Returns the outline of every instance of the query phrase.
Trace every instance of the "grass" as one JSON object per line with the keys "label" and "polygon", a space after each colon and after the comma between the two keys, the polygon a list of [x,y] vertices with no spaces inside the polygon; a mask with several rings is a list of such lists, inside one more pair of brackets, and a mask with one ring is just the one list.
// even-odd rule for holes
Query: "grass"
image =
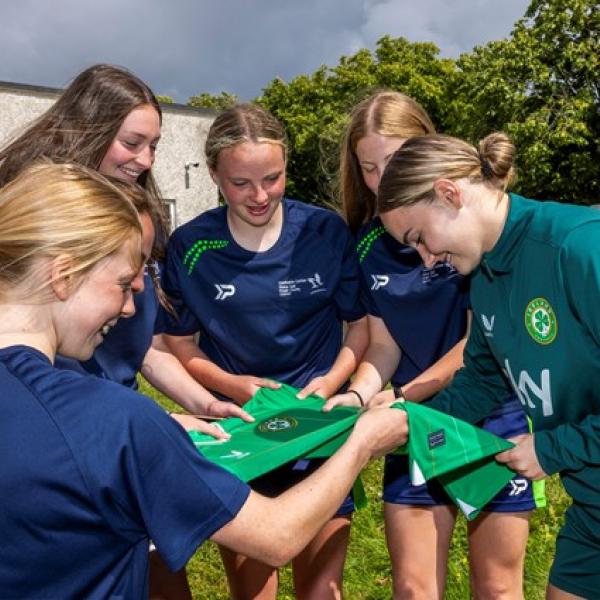
{"label": "grass", "polygon": [[[381,497],[382,461],[378,460],[371,463],[362,475],[369,502],[367,508],[356,513],[353,522],[351,538],[345,570],[344,587],[345,596],[353,600],[388,600],[391,596],[391,570],[384,536]],[[547,575],[553,558],[555,536],[562,523],[562,516],[570,501],[557,477],[552,477],[547,481],[546,490],[549,507],[535,511],[532,517],[525,566],[525,597],[529,600],[542,600],[545,596]],[[194,600],[225,600],[229,597],[224,573],[217,548],[210,542],[206,542],[198,551],[188,565],[188,575]],[[465,519],[460,517],[457,523],[449,558],[446,600],[464,600],[470,597]],[[290,567],[285,567],[281,572],[279,599],[284,600],[294,599]],[[177,410],[180,408],[162,396],[142,380],[141,391],[151,397],[168,410]]]}

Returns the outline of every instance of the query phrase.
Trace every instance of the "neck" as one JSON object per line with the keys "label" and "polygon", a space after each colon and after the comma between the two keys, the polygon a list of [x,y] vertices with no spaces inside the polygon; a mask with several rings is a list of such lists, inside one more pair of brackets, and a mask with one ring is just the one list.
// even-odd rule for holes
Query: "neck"
{"label": "neck", "polygon": [[489,252],[495,247],[504,229],[507,219],[510,206],[510,199],[507,193],[501,193],[500,199],[495,192],[494,195],[487,204],[490,208],[486,215],[486,220],[488,225],[486,228],[488,233],[483,241],[483,248],[484,252]]}
{"label": "neck", "polygon": [[281,201],[269,222],[261,226],[255,226],[235,217],[230,209],[227,212],[227,220],[230,231],[237,244],[247,250],[254,252],[263,252],[269,250],[278,240],[280,236],[283,224],[283,206]]}
{"label": "neck", "polygon": [[51,322],[43,310],[39,311],[40,305],[7,304],[0,304],[2,311],[2,319],[0,323],[0,348],[5,348],[17,345],[23,345],[35,348],[44,354],[53,362],[56,352],[56,341]]}

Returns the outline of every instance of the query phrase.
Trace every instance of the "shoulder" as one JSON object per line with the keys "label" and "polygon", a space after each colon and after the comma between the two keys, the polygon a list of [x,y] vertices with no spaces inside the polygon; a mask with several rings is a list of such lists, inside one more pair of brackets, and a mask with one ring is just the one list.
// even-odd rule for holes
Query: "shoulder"
{"label": "shoulder", "polygon": [[290,199],[285,199],[287,227],[302,230],[307,233],[311,232],[320,235],[332,235],[336,233],[345,236],[351,237],[350,230],[341,216],[333,210],[326,208]]}
{"label": "shoulder", "polygon": [[540,201],[524,199],[517,196],[512,199],[518,201],[525,212],[531,214],[531,223],[529,231],[530,238],[559,247],[568,244],[576,243],[577,239],[581,242],[586,235],[600,232],[600,210],[589,207],[551,201]]}
{"label": "shoulder", "polygon": [[206,211],[176,229],[171,236],[170,242],[177,242],[181,243],[192,242],[204,238],[214,239],[216,234],[218,236],[226,225],[226,207],[221,206]]}

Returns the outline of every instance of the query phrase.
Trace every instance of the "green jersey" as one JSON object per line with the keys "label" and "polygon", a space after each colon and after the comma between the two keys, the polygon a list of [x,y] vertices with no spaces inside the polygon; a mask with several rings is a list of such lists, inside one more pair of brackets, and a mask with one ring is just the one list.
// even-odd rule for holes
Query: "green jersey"
{"label": "green jersey", "polygon": [[429,405],[469,421],[476,421],[490,412],[506,395],[508,387],[514,389],[533,422],[536,454],[544,471],[549,474],[560,472],[567,492],[573,497],[582,527],[597,539],[600,519],[600,387],[595,383],[600,371],[600,211],[585,207],[533,201],[511,194],[510,210],[501,237],[493,249],[482,257],[482,262],[472,276],[471,291],[473,326],[465,352],[465,367],[459,371],[451,385],[433,399]]}

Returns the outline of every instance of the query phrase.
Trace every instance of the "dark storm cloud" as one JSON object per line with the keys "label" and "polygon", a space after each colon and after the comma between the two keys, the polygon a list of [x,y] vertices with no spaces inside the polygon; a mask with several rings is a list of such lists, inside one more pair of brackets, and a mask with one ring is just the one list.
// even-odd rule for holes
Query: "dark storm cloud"
{"label": "dark storm cloud", "polygon": [[110,62],[126,66],[148,82],[157,93],[170,95],[180,102],[197,93],[228,91],[247,99],[259,95],[262,88],[277,76],[289,80],[299,74],[312,72],[322,64],[335,65],[341,55],[349,55],[363,47],[373,48],[377,39],[386,34],[405,37],[412,41],[432,41],[439,46],[444,56],[456,56],[490,40],[508,36],[515,20],[522,16],[528,3],[524,0],[378,0],[141,0],[92,2],[88,0],[19,0],[0,4],[0,80],[62,87],[80,70],[96,62]]}

